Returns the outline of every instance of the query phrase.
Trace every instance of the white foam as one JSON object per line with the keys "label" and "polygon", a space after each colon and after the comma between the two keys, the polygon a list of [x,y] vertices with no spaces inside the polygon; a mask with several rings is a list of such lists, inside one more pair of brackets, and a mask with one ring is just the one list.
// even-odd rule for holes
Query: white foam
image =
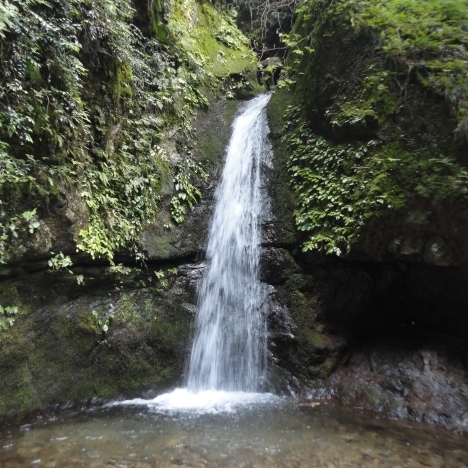
{"label": "white foam", "polygon": [[270,393],[233,392],[213,390],[209,390],[197,392],[193,392],[184,388],[178,388],[172,392],[160,395],[151,400],[140,399],[140,398],[111,403],[114,405],[133,405],[137,406],[142,405],[146,406],[150,409],[160,412],[183,412],[199,414],[206,414],[229,413],[235,412],[237,408],[242,407],[274,402],[280,401],[279,397]]}

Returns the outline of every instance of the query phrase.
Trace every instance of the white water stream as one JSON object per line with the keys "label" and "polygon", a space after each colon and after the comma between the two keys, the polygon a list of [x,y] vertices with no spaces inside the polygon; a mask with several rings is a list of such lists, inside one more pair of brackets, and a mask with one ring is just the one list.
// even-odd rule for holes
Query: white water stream
{"label": "white water stream", "polygon": [[163,411],[195,411],[208,412],[231,411],[237,406],[274,400],[273,394],[261,393],[264,387],[266,370],[266,323],[264,309],[266,296],[259,280],[259,266],[261,231],[260,217],[262,206],[260,169],[263,161],[269,156],[266,141],[268,130],[265,108],[270,98],[270,94],[263,94],[248,102],[243,111],[234,121],[232,134],[226,153],[226,161],[221,182],[216,193],[216,206],[212,221],[207,249],[207,266],[199,291],[198,305],[193,346],[188,364],[186,387],[150,400],[129,400],[118,404],[144,404]]}
{"label": "white water stream", "polygon": [[195,336],[189,364],[187,388],[195,392],[213,389],[217,390],[254,392],[262,389],[266,363],[265,322],[261,308],[265,301],[264,293],[258,278],[260,247],[260,214],[261,210],[260,173],[261,160],[265,155],[265,139],[268,131],[264,110],[270,95],[262,95],[249,102],[245,110],[234,122],[221,184],[218,188],[216,206],[211,227],[207,251],[208,265],[200,290]]}

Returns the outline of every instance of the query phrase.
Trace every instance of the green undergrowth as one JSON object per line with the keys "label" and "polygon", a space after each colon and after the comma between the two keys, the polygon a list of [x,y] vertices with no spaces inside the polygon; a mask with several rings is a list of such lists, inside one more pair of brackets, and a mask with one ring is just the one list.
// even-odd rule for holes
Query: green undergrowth
{"label": "green undergrowth", "polygon": [[73,234],[78,249],[111,260],[117,251],[126,251],[142,259],[140,240],[145,222],[154,220],[158,211],[169,204],[167,187],[173,187],[172,211],[174,223],[183,222],[186,211],[199,201],[201,194],[199,187],[206,177],[204,169],[193,158],[187,142],[194,140],[193,117],[197,109],[209,105],[205,94],[219,92],[226,77],[233,73],[241,74],[253,64],[245,37],[236,28],[232,16],[210,5],[189,0],[144,3],[127,0],[107,0],[100,2],[85,0],[11,0],[0,7],[1,60],[0,123],[0,262],[5,262],[16,231],[28,231],[23,215],[36,208],[39,220],[47,215],[52,206],[71,204],[79,215],[74,218]]}
{"label": "green undergrowth", "polygon": [[467,117],[468,85],[467,81],[468,67],[468,9],[465,0],[424,0],[416,2],[408,2],[401,0],[352,2],[348,0],[336,6],[336,15],[345,11],[355,29],[368,28],[380,33],[382,51],[409,75],[414,74],[418,81],[430,90],[446,97],[456,108],[460,124],[456,131],[460,132]]}
{"label": "green undergrowth", "polygon": [[297,228],[306,234],[304,249],[322,249],[329,253],[340,254],[349,250],[370,219],[392,214],[421,198],[433,204],[449,203],[466,198],[468,190],[467,160],[462,148],[466,141],[468,94],[468,10],[463,0],[405,2],[401,0],[378,1],[362,0],[309,0],[301,4],[293,31],[284,38],[289,47],[286,65],[280,84],[279,94],[289,97],[293,105],[288,108],[284,116],[283,142],[291,151],[288,167],[292,187],[297,197],[295,216]]}
{"label": "green undergrowth", "polygon": [[294,213],[297,228],[308,235],[303,245],[303,251],[318,249],[338,255],[349,250],[358,237],[361,229],[368,220],[387,214],[404,207],[416,196],[429,198],[436,202],[468,196],[468,172],[449,157],[433,157],[424,150],[407,150],[399,140],[389,144],[376,139],[364,142],[338,143],[318,135],[311,130],[300,107],[289,106],[284,116],[285,125],[282,139],[292,153],[287,164],[292,187],[297,196],[297,207]]}
{"label": "green undergrowth", "polygon": [[18,313],[18,306],[4,306],[0,305],[0,331],[4,331],[12,327],[15,321],[15,317]]}
{"label": "green undergrowth", "polygon": [[[301,75],[306,74],[315,53],[325,38],[342,35],[371,36],[378,38],[377,49],[393,66],[385,70],[385,76],[381,75],[382,69],[369,70],[367,87],[373,81],[380,81],[378,88],[384,94],[390,83],[397,84],[402,95],[406,96],[408,85],[414,80],[429,91],[444,97],[451,107],[458,120],[456,135],[463,140],[468,141],[468,48],[468,9],[465,0],[425,0],[409,2],[402,0],[336,0],[307,0],[297,9],[298,19],[292,32],[286,39],[290,47],[289,74],[288,83],[301,82]],[[355,118],[363,118],[374,114],[376,102],[360,96],[354,101],[350,95],[349,101],[343,104],[342,119],[351,114],[349,107],[353,106]]]}
{"label": "green undergrowth", "polygon": [[325,118],[329,121],[331,126],[339,128],[345,126],[367,125],[375,122],[380,124],[384,122],[386,118],[394,114],[399,104],[399,99],[392,92],[388,82],[393,78],[393,74],[387,70],[375,71],[372,66],[369,66],[367,75],[362,82],[360,91],[353,99],[346,95],[346,99],[338,99],[336,103],[325,112]]}

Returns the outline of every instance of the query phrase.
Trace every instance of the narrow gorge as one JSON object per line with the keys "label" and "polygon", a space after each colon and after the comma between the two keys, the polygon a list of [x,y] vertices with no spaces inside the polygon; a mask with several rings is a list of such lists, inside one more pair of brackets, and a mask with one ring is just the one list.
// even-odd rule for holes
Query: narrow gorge
{"label": "narrow gorge", "polygon": [[[462,0],[412,2],[353,0],[225,4],[191,0],[152,1],[12,0],[0,5],[0,296],[0,428],[11,428],[72,409],[81,412],[117,401],[152,401],[175,389],[265,392],[260,404],[275,408],[277,397],[294,400],[293,423],[285,413],[239,413],[252,440],[256,440],[255,416],[274,427],[306,424],[295,412],[299,407],[309,415],[344,410],[337,420],[346,427],[349,408],[366,415],[418,423],[465,438],[468,430],[468,85],[468,12]],[[333,423],[322,422],[330,431],[323,446],[329,463],[336,443]],[[441,466],[457,466],[464,454],[454,447],[454,458],[439,460]],[[227,189],[223,172],[233,175],[240,163],[247,164]],[[343,452],[357,466],[370,466],[371,461]],[[185,453],[179,456],[189,466],[203,458]],[[274,466],[265,453],[259,466]],[[203,321],[217,322],[217,329],[207,330]],[[244,156],[253,150],[254,169]],[[222,434],[207,418],[206,427]],[[243,134],[235,133],[245,116]],[[399,433],[389,421],[388,434]],[[224,466],[219,454],[213,466]]]}

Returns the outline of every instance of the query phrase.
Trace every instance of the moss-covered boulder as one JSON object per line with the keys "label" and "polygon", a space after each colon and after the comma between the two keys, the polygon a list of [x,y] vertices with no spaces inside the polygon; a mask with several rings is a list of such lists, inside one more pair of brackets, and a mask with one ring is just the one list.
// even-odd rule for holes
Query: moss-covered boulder
{"label": "moss-covered boulder", "polygon": [[288,165],[289,174],[297,199],[295,218],[298,228],[304,232],[305,249],[320,249],[340,255],[352,249],[355,255],[361,253],[379,260],[401,259],[422,261],[441,265],[467,261],[466,225],[467,199],[467,148],[463,133],[466,105],[466,51],[458,45],[467,38],[461,18],[467,18],[463,2],[455,1],[444,4],[429,0],[407,7],[396,1],[374,3],[362,0],[338,2],[314,1],[301,6],[290,40],[289,71],[282,83],[291,83],[289,92],[282,88],[272,101],[291,98],[291,105],[284,113],[284,139],[291,155]]}
{"label": "moss-covered boulder", "polygon": [[181,382],[188,343],[190,325],[194,317],[196,284],[202,271],[200,267],[164,265],[157,269],[151,268],[140,269],[121,266],[110,268],[86,267],[75,269],[81,274],[79,285],[75,276],[67,272],[46,272],[31,273],[4,281],[0,288],[0,304],[15,304],[16,312],[13,322],[0,331],[0,369],[2,377],[0,392],[0,424],[17,421],[29,413],[55,405],[84,400],[116,397],[122,394],[130,395],[150,389],[161,390]]}

